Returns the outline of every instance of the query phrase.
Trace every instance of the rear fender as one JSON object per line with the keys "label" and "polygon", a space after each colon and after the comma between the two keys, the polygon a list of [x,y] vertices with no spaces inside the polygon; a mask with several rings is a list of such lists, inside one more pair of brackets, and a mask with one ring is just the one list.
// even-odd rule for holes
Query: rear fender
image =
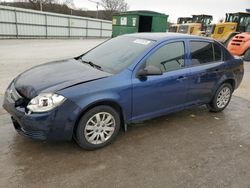
{"label": "rear fender", "polygon": [[223,83],[228,82],[232,82],[233,80],[234,84],[232,87],[235,87],[235,79],[233,73],[229,73],[229,72],[227,73],[221,77],[219,81],[218,80],[217,84],[215,84],[212,90],[212,97],[214,96],[217,90]]}

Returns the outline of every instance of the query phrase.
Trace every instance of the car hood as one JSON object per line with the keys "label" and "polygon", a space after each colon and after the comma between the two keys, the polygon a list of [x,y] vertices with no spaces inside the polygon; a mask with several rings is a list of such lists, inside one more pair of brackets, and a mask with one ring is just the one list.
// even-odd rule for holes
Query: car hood
{"label": "car hood", "polygon": [[57,61],[37,66],[30,69],[24,72],[17,77],[14,82],[15,87],[20,94],[25,97],[30,99],[36,96],[42,92],[53,92],[82,83],[91,81],[111,76],[111,74],[94,68],[87,64],[85,64],[77,60],[73,59],[66,59],[68,60]]}

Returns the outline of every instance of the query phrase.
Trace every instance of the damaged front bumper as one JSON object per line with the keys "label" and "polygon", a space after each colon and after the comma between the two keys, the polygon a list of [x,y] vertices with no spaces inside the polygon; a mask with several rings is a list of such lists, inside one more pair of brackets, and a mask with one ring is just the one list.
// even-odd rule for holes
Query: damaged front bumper
{"label": "damaged front bumper", "polygon": [[5,94],[3,105],[3,107],[11,116],[14,127],[18,133],[22,135],[33,139],[42,140],[71,140],[73,135],[74,126],[78,117],[78,115],[81,110],[77,105],[69,100],[67,100],[60,106],[55,109],[48,112],[42,113],[33,113],[29,114],[24,106],[16,106],[15,103],[8,99],[8,96]]}

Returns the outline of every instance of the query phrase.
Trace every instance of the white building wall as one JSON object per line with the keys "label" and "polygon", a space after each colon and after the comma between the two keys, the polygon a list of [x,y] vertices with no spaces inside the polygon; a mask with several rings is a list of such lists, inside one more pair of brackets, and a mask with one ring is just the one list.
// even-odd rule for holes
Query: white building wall
{"label": "white building wall", "polygon": [[19,38],[26,37],[33,37],[31,38],[41,37],[45,38],[47,37],[51,38],[62,37],[111,37],[112,31],[112,25],[111,21],[74,16],[44,12],[24,9],[5,6],[0,6],[0,37],[15,37]]}

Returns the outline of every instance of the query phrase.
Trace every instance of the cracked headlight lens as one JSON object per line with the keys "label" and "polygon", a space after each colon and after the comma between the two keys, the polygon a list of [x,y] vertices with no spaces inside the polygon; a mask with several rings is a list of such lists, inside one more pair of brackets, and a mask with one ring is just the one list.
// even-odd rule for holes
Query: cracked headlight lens
{"label": "cracked headlight lens", "polygon": [[31,100],[28,105],[27,108],[30,112],[47,112],[55,108],[63,103],[66,99],[66,98],[60,95],[52,93],[41,93],[36,97]]}

